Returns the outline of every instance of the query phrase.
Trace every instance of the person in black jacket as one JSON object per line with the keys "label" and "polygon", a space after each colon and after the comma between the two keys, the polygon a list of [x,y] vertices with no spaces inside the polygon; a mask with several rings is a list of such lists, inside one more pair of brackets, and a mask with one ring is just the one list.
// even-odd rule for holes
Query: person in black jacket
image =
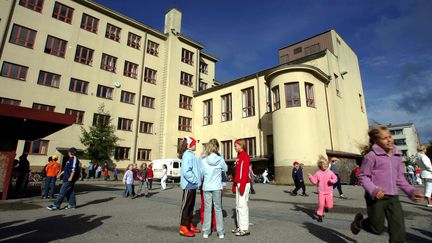
{"label": "person in black jacket", "polygon": [[297,192],[301,187],[302,191],[302,196],[308,196],[308,194],[306,194],[306,188],[304,183],[303,176],[302,168],[303,166],[296,161],[293,163],[294,167],[292,173],[293,181],[294,179],[295,188],[291,193],[291,195],[296,196],[297,194]]}

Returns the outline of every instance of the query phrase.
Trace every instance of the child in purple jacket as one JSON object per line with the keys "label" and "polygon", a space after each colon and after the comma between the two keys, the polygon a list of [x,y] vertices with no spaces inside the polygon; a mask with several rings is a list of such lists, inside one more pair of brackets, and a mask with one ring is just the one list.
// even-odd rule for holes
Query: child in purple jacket
{"label": "child in purple jacket", "polygon": [[384,222],[387,218],[390,242],[405,242],[405,234],[404,217],[398,194],[398,189],[401,189],[413,201],[420,201],[423,197],[422,193],[408,183],[404,175],[404,166],[402,162],[402,153],[394,144],[389,130],[384,126],[379,126],[369,129],[369,144],[363,148],[363,152],[364,158],[361,167],[361,171],[359,175],[359,181],[365,190],[365,197],[367,206],[368,218],[364,219],[362,214],[357,213],[351,225],[351,230],[353,234],[358,234],[361,228],[371,233],[380,234],[384,231]]}

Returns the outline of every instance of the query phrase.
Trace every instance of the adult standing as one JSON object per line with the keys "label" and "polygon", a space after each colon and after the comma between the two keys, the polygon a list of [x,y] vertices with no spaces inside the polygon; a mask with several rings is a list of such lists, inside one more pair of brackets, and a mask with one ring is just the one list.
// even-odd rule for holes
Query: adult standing
{"label": "adult standing", "polygon": [[19,158],[18,168],[19,175],[16,182],[16,189],[15,191],[19,194],[20,194],[24,195],[26,191],[30,169],[30,163],[27,158],[28,156],[28,154],[27,153],[23,153]]}
{"label": "adult standing", "polygon": [[234,144],[236,152],[238,153],[238,159],[236,160],[234,181],[235,187],[234,187],[236,195],[236,205],[237,227],[232,232],[237,236],[244,236],[250,234],[249,229],[249,211],[248,204],[250,187],[249,168],[250,164],[250,160],[249,156],[245,150],[245,144],[244,140],[236,140]]}
{"label": "adult standing", "polygon": [[426,155],[427,149],[428,148],[424,145],[420,145],[417,149],[418,150],[417,157],[418,161],[417,162],[421,169],[421,178],[422,178],[424,182],[425,188],[424,196],[426,197],[427,201],[427,207],[432,207],[432,167],[430,158]]}
{"label": "adult standing", "polygon": [[337,177],[337,181],[334,185],[333,183],[333,189],[337,187],[337,189],[339,193],[339,197],[345,199],[346,199],[342,191],[342,186],[341,179],[339,173],[339,165],[337,165],[339,161],[339,159],[334,157],[331,160],[331,165],[330,169]]}
{"label": "adult standing", "polygon": [[194,237],[196,233],[200,233],[201,231],[195,227],[192,223],[194,206],[196,197],[196,191],[201,185],[200,165],[194,153],[196,149],[196,140],[192,137],[188,136],[182,140],[178,150],[178,155],[182,160],[180,183],[183,192],[181,208],[181,220],[179,233],[183,236],[190,237]]}
{"label": "adult standing", "polygon": [[147,175],[148,189],[151,190],[152,190],[152,184],[154,176],[153,170],[152,168],[152,164],[150,163],[147,170]]}
{"label": "adult standing", "polygon": [[65,167],[63,171],[57,175],[57,179],[63,174],[63,183],[58,196],[55,202],[51,205],[46,208],[50,210],[55,210],[59,209],[65,197],[68,199],[68,204],[64,209],[76,209],[76,200],[74,190],[75,182],[79,179],[80,175],[80,170],[79,166],[80,162],[76,156],[77,149],[72,146],[68,151],[69,158],[66,163]]}
{"label": "adult standing", "polygon": [[57,162],[58,160],[58,155],[54,155],[50,157],[51,159],[44,169],[46,174],[45,181],[44,193],[42,198],[53,198],[55,193],[55,185],[57,176],[61,169],[61,165]]}

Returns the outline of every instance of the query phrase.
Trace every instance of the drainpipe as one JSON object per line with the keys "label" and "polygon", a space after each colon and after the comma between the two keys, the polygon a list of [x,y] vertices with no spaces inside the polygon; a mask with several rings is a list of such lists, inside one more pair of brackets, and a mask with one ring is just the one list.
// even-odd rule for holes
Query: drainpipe
{"label": "drainpipe", "polygon": [[2,42],[0,48],[0,60],[2,57],[4,48],[7,41],[7,38],[9,31],[13,16],[13,15],[15,8],[17,0],[13,0],[12,5],[10,9],[9,15],[7,21],[5,30],[4,35],[2,39]]}
{"label": "drainpipe", "polygon": [[258,106],[257,104],[258,110],[259,128],[259,144],[261,153],[261,157],[265,156],[264,155],[263,148],[263,133],[262,128],[261,117],[260,100],[260,87],[259,78],[258,74],[256,74],[257,88],[257,94]]}

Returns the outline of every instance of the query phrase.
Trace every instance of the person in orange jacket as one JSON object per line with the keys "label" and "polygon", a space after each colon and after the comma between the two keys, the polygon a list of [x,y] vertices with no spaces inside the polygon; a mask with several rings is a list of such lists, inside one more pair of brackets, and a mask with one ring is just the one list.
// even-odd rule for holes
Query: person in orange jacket
{"label": "person in orange jacket", "polygon": [[250,160],[249,156],[245,150],[245,141],[240,139],[235,141],[234,145],[235,149],[238,154],[238,158],[235,164],[235,174],[234,181],[235,187],[234,187],[236,195],[236,205],[237,227],[231,232],[238,236],[244,236],[250,234],[249,229],[249,214],[248,203],[250,188],[250,181],[249,172]]}
{"label": "person in orange jacket", "polygon": [[45,167],[45,175],[46,173],[45,182],[45,186],[44,190],[43,199],[48,198],[53,198],[55,191],[55,186],[57,174],[59,173],[61,169],[61,165],[56,161],[58,161],[58,157],[57,155],[53,155],[48,159],[48,163]]}

